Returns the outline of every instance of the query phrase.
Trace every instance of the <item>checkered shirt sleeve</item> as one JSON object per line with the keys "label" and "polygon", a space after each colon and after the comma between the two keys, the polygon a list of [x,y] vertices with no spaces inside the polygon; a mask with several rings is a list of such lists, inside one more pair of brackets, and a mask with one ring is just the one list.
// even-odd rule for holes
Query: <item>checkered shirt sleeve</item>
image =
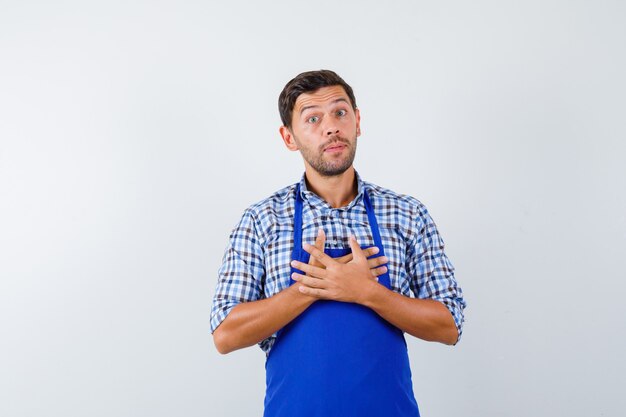
{"label": "checkered shirt sleeve", "polygon": [[210,324],[212,334],[236,304],[244,302],[253,301],[261,298],[260,284],[265,274],[264,263],[264,252],[256,228],[253,213],[248,209],[244,213],[240,221],[230,234],[229,242],[224,254],[222,265],[218,272],[219,277],[212,308]]}
{"label": "checkered shirt sleeve", "polygon": [[425,206],[419,203],[417,207],[419,212],[413,218],[415,223],[413,230],[416,232],[412,238],[407,250],[406,265],[407,273],[410,278],[409,283],[413,292],[417,298],[432,299],[442,302],[452,314],[458,333],[457,343],[462,334],[464,318],[464,311],[466,304],[461,289],[457,284],[454,274],[454,268],[444,251],[444,242],[438,231],[436,226]]}

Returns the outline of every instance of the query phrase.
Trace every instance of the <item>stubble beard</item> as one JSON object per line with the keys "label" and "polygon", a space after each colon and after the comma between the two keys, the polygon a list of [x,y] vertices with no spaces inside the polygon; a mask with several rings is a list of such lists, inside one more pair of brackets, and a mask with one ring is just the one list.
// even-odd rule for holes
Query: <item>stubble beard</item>
{"label": "stubble beard", "polygon": [[[331,177],[341,175],[352,166],[356,152],[356,136],[352,143],[348,140],[338,136],[331,138],[317,149],[317,153],[310,149],[300,148],[301,153],[306,162],[320,175],[326,177]],[[346,146],[347,154],[344,158],[325,158],[325,154],[324,149],[334,143],[341,143]]]}

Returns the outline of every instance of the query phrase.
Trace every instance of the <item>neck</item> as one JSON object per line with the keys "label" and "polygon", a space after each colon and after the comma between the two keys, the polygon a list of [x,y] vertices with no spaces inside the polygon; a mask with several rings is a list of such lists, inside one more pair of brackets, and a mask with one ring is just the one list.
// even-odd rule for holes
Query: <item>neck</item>
{"label": "neck", "polygon": [[305,178],[308,189],[318,195],[329,204],[332,208],[338,208],[346,206],[356,197],[358,190],[354,168],[352,166],[340,175],[328,177],[320,175],[319,173],[307,166]]}

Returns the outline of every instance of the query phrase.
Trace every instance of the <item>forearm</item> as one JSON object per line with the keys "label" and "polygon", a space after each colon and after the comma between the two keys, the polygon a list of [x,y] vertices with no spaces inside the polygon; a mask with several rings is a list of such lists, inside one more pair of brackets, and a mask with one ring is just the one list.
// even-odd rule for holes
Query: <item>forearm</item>
{"label": "forearm", "polygon": [[301,285],[297,283],[269,298],[256,301],[247,302],[239,304],[233,308],[224,320],[213,333],[214,342],[218,351],[223,354],[231,352],[235,350],[254,345],[267,338],[285,326],[305,310],[314,302],[315,298],[307,296],[299,292],[297,288]]}
{"label": "forearm", "polygon": [[369,285],[365,293],[366,295],[360,303],[370,308],[386,320],[403,331],[423,340],[440,342],[451,345],[456,343],[459,335],[452,315],[443,303],[430,299],[415,299],[392,291],[377,283],[373,283],[373,285]]}

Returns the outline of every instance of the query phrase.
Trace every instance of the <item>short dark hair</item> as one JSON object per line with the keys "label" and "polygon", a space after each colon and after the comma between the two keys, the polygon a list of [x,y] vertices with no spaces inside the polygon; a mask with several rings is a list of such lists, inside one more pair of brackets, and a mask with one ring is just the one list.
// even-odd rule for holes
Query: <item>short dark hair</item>
{"label": "short dark hair", "polygon": [[326,87],[339,85],[344,89],[350,100],[352,106],[356,111],[356,100],[352,89],[339,75],[332,71],[328,70],[320,70],[318,71],[310,71],[301,73],[287,83],[280,94],[278,102],[279,111],[282,122],[284,126],[291,128],[293,111],[297,99],[301,94],[306,93],[314,92],[321,88]]}

